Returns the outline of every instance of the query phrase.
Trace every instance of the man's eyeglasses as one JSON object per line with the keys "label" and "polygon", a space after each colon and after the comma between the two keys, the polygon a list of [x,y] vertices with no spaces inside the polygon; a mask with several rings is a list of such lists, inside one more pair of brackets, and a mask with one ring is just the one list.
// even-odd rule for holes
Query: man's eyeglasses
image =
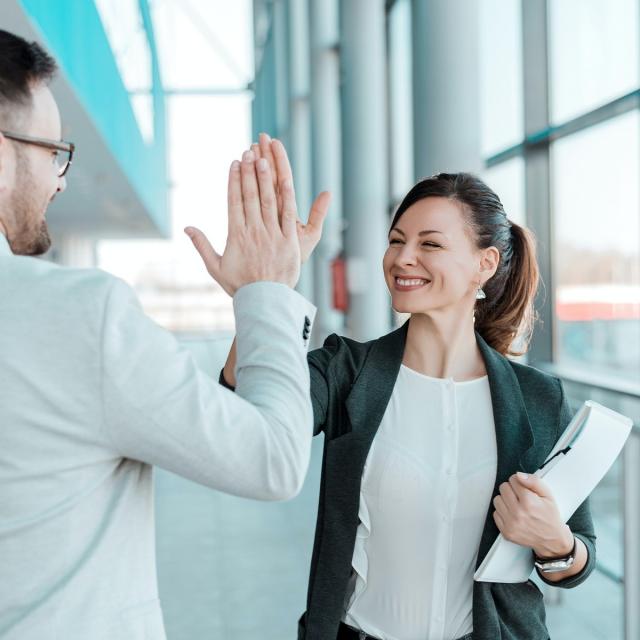
{"label": "man's eyeglasses", "polygon": [[63,177],[67,172],[72,162],[75,146],[72,142],[57,141],[4,131],[0,131],[4,137],[12,140],[45,148],[57,152],[56,157],[56,162],[58,169],[58,177]]}

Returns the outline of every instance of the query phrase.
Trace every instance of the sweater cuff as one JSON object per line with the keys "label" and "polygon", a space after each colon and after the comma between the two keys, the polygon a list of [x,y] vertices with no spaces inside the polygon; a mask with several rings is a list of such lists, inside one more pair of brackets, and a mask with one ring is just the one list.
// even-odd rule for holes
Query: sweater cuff
{"label": "sweater cuff", "polygon": [[595,568],[595,546],[591,540],[581,534],[574,533],[573,535],[584,543],[588,554],[587,561],[581,572],[557,582],[549,581],[542,572],[536,568],[537,573],[540,579],[547,584],[554,587],[567,589],[576,587],[586,580]]}

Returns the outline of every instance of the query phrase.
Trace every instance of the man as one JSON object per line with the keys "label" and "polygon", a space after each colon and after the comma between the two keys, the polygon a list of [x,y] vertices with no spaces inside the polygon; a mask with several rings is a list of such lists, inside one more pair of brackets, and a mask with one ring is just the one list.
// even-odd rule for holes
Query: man
{"label": "man", "polygon": [[171,336],[142,314],[133,292],[121,281],[98,270],[66,269],[31,257],[45,252],[51,244],[45,219],[48,203],[63,190],[74,146],[60,141],[61,127],[57,105],[47,85],[56,63],[37,45],[0,30],[0,372],[0,638],[8,640],[155,640],[165,638],[155,574],[152,466],[156,464],[205,485],[237,495],[267,500],[286,499],[298,493],[308,466],[312,423],[306,350],[315,309],[292,289],[298,279],[300,260],[293,187],[285,178],[276,197],[269,166],[256,166],[250,154],[231,167],[229,185],[229,235],[224,254],[218,257],[199,230],[187,229],[211,274],[234,298],[238,341],[237,398],[204,374]]}

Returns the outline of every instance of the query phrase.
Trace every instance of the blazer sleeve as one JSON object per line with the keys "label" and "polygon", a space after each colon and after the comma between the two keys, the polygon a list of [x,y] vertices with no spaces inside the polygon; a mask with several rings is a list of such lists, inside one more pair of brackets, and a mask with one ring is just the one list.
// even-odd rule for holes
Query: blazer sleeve
{"label": "blazer sleeve", "polygon": [[[310,392],[313,414],[313,436],[317,435],[324,430],[328,414],[329,398],[330,363],[338,349],[339,339],[336,334],[332,334],[325,341],[323,347],[310,352],[307,357],[310,381]],[[220,384],[229,390],[236,391],[234,387],[227,382],[224,376],[224,369],[221,369],[218,380]]]}
{"label": "blazer sleeve", "polygon": [[[552,582],[546,579],[543,573],[537,570],[540,578],[546,583],[552,586],[562,588],[573,588],[584,582],[594,569],[596,564],[596,537],[589,504],[589,498],[587,498],[568,521],[569,526],[575,537],[580,539],[586,546],[588,554],[587,563],[581,572],[559,582]],[[560,414],[558,431],[556,435],[557,440],[573,417],[561,381],[557,380],[560,390]]]}
{"label": "blazer sleeve", "polygon": [[335,333],[326,338],[322,348],[316,349],[308,354],[311,396],[313,412],[313,432],[314,436],[325,430],[329,414],[330,400],[332,393],[332,362],[340,346],[340,338]]}
{"label": "blazer sleeve", "polygon": [[103,429],[107,441],[117,455],[160,466],[204,485],[236,495],[265,500],[287,499],[295,495],[301,487],[308,467],[312,429],[312,409],[309,397],[309,373],[303,329],[315,315],[315,308],[296,292],[283,285],[263,281],[240,288],[233,300],[238,338],[237,393],[230,393],[198,367],[190,353],[179,345],[172,335],[157,325],[143,313],[134,294],[125,283],[114,279],[105,307],[101,332],[101,370]]}

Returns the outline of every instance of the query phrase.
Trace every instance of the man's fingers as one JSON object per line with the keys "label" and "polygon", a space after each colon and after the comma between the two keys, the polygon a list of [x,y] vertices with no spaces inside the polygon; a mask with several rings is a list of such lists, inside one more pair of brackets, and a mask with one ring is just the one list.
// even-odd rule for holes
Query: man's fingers
{"label": "man's fingers", "polygon": [[285,237],[297,237],[297,212],[293,182],[291,179],[286,179],[281,185],[282,206],[281,223],[282,232]]}
{"label": "man's fingers", "polygon": [[260,198],[260,204],[263,220],[266,227],[271,230],[278,230],[278,215],[276,197],[271,173],[268,162],[264,157],[257,161],[256,165]]}
{"label": "man's fingers", "polygon": [[230,167],[228,185],[228,222],[229,232],[245,227],[245,222],[241,186],[240,164],[236,159]]}
{"label": "man's fingers", "polygon": [[255,168],[254,156],[252,151],[246,151],[243,155],[241,166],[241,185],[244,213],[247,226],[256,226],[261,224],[262,220],[260,208],[259,192]]}
{"label": "man's fingers", "polygon": [[218,276],[220,269],[221,256],[216,252],[206,236],[202,231],[194,227],[186,227],[184,230],[192,242],[197,251],[201,257],[209,274],[219,282]]}

